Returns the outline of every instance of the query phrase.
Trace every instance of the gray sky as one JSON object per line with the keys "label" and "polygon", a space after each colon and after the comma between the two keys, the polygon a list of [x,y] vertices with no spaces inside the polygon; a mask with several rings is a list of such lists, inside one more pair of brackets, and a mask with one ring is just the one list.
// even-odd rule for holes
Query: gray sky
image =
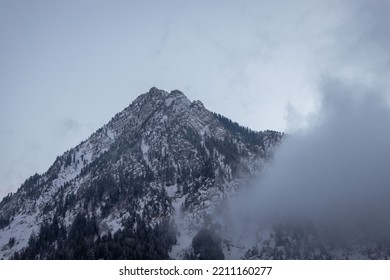
{"label": "gray sky", "polygon": [[292,132],[308,126],[321,106],[323,80],[331,77],[353,86],[358,81],[357,87],[378,87],[387,96],[390,44],[389,1],[379,0],[353,0],[229,1],[212,0],[202,1],[9,1],[3,0],[0,6],[0,196],[15,190],[30,174],[45,172],[56,157],[85,139],[138,96],[153,86],[169,91],[175,89],[182,90],[191,100],[200,99],[206,107],[255,130],[272,129]]}

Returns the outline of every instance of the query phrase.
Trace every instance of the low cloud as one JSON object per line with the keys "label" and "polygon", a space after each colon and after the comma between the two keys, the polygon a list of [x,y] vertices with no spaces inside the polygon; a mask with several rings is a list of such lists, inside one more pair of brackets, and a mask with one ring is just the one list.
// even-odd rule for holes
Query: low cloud
{"label": "low cloud", "polygon": [[247,205],[237,211],[239,216],[247,217],[261,226],[268,227],[274,223],[289,221],[310,222],[318,225],[336,227],[344,231],[358,228],[379,234],[382,229],[388,230],[390,225],[388,219],[390,211],[390,112],[386,97],[379,89],[365,88],[357,83],[351,85],[329,78],[323,80],[321,86],[322,97],[320,111],[311,117],[311,125],[308,129],[287,138],[278,150],[272,163],[260,181],[241,205]]}
{"label": "low cloud", "polygon": [[360,1],[345,1],[339,5],[335,5],[333,15],[337,20],[337,14],[343,15],[341,20],[335,24],[336,29],[328,28],[329,40],[323,59],[319,59],[319,74],[316,81],[318,92],[318,111],[309,115],[302,115],[296,106],[287,106],[286,122],[290,125],[288,129],[292,132],[277,151],[274,159],[248,197],[243,197],[245,208],[237,210],[239,216],[246,217],[264,227],[286,220],[310,221],[315,224],[341,228],[346,230],[358,228],[371,234],[380,232],[385,229],[389,233],[390,193],[390,134],[389,83],[387,77],[390,70],[390,56],[387,51],[390,42],[388,34],[390,22],[386,16],[390,9],[389,1],[377,0],[371,2]]}

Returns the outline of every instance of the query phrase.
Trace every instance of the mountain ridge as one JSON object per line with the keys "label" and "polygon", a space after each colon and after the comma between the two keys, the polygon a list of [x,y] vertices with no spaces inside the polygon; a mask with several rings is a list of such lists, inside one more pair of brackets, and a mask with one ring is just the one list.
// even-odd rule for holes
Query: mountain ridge
{"label": "mountain ridge", "polygon": [[[156,228],[167,232],[166,247],[160,250],[146,246],[140,250],[142,256],[132,255],[127,258],[184,258],[191,246],[190,240],[200,229],[204,215],[211,211],[227,197],[234,194],[240,187],[240,180],[250,174],[256,174],[271,157],[284,134],[272,131],[256,132],[243,127],[220,115],[208,111],[200,101],[190,101],[179,89],[168,92],[153,87],[148,92],[141,95],[122,111],[118,113],[106,124],[81,143],[58,157],[48,171],[40,175],[36,174],[25,181],[16,192],[5,197],[0,203],[0,258],[92,258],[96,255],[97,247],[86,255],[81,250],[77,253],[68,248],[58,249],[61,244],[77,238],[72,235],[75,223],[91,224],[94,229],[84,235],[90,236],[80,241],[95,246],[95,240],[124,231],[136,241],[141,238],[138,234],[138,225],[143,224],[152,237]],[[45,232],[54,232],[49,243],[39,239]],[[109,252],[102,258],[114,258],[118,257]],[[147,252],[154,250],[161,253],[157,254]],[[121,258],[127,255],[122,251]],[[55,229],[50,228],[56,223]],[[186,234],[187,240],[182,239]]]}

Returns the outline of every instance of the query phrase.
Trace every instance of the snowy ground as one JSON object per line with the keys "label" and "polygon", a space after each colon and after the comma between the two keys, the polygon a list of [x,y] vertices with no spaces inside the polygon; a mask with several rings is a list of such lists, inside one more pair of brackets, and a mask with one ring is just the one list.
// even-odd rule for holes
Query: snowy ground
{"label": "snowy ground", "polygon": [[176,192],[177,192],[177,185],[173,185],[165,188],[168,196],[172,198],[172,205],[174,209],[174,216],[178,232],[177,243],[173,246],[171,251],[169,255],[173,259],[183,259],[184,255],[186,249],[190,247],[192,239],[192,235],[188,227],[188,221],[181,210],[181,208],[184,203],[186,196],[178,196]]}
{"label": "snowy ground", "polygon": [[[10,230],[7,226],[5,229],[0,230],[0,259],[8,259],[13,256],[14,252],[18,251],[22,249],[27,246],[29,238],[33,232],[37,233],[40,227],[37,222],[37,218],[36,214],[31,215],[24,213],[22,214],[16,215],[10,225]],[[11,248],[9,248],[8,243],[10,238],[15,238],[15,245]]]}

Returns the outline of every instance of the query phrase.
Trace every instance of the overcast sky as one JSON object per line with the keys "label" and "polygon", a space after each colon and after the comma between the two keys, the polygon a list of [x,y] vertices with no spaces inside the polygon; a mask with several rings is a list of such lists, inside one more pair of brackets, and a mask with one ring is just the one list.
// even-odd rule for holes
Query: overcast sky
{"label": "overcast sky", "polygon": [[293,132],[300,128],[309,126],[312,117],[321,106],[320,85],[330,76],[350,85],[377,87],[384,89],[388,86],[390,37],[389,1],[377,0],[299,0],[181,1],[8,1],[0,1],[0,196],[15,190],[29,175],[46,171],[56,157],[85,139],[140,95],[154,86],[169,91],[176,89],[183,91],[191,100],[201,100],[208,109],[222,114],[244,125],[256,130],[272,129]]}

